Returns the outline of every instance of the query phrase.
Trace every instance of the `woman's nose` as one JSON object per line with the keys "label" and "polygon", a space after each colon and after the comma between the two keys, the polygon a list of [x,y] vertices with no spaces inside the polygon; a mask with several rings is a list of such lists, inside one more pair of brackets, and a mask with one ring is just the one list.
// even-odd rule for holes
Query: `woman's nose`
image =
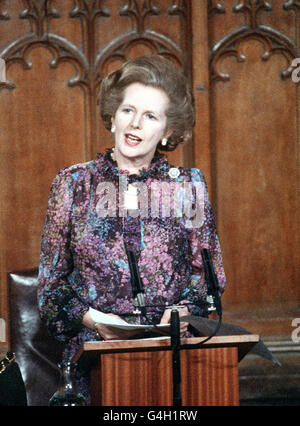
{"label": "woman's nose", "polygon": [[142,125],[142,116],[138,114],[135,114],[132,120],[131,124],[132,128],[139,129],[141,129]]}

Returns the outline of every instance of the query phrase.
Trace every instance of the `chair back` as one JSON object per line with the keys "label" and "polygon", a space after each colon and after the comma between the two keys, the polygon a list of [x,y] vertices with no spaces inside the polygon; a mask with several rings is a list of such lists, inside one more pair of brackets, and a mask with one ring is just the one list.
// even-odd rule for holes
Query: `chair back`
{"label": "chair back", "polygon": [[48,405],[49,400],[58,387],[59,374],[57,363],[61,361],[62,349],[62,344],[50,336],[41,321],[38,309],[37,300],[37,295],[38,273],[37,269],[27,270],[27,271],[12,272],[8,273],[9,289],[10,321],[10,337],[11,349],[16,355],[16,360],[19,366],[25,385],[28,405],[41,406]]}

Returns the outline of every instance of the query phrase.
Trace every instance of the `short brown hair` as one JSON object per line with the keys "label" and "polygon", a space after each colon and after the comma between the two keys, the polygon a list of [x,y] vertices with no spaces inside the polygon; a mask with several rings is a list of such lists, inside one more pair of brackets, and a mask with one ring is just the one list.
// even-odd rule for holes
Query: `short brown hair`
{"label": "short brown hair", "polygon": [[111,121],[123,99],[124,90],[130,85],[134,83],[139,83],[161,89],[168,95],[170,101],[169,106],[166,112],[167,120],[167,130],[172,130],[172,134],[169,138],[166,146],[158,145],[159,150],[171,151],[175,149],[179,143],[182,143],[190,139],[195,120],[194,113],[194,103],[193,96],[186,78],[176,65],[169,60],[159,55],[150,55],[148,56],[140,56],[123,64],[121,68],[108,74],[103,80],[101,84],[98,99],[100,114],[102,118],[104,126],[109,130],[111,129]]}

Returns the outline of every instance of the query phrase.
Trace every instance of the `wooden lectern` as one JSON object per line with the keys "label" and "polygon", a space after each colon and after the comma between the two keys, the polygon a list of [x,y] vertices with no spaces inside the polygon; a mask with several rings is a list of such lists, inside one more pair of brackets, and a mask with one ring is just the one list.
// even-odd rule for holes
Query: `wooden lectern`
{"label": "wooden lectern", "polygon": [[[172,406],[173,401],[172,364],[172,355],[169,336],[157,339],[148,339],[117,341],[85,342],[75,357],[73,361],[88,362],[91,366],[91,405],[112,406]],[[200,348],[180,349],[181,383],[182,406],[239,406],[238,363],[259,340],[259,335],[248,334],[250,335],[216,336],[212,338]],[[205,338],[181,338],[181,345],[188,345],[198,343]]]}

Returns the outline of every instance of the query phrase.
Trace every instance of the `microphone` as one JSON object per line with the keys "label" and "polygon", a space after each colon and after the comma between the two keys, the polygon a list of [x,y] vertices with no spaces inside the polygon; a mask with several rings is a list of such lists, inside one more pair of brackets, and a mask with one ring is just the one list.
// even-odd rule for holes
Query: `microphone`
{"label": "microphone", "polygon": [[210,311],[215,311],[215,309],[220,317],[222,314],[222,309],[220,297],[218,290],[219,290],[219,286],[218,279],[214,271],[214,270],[209,249],[202,249],[201,254],[203,262],[205,274],[205,279],[207,286],[207,302],[209,306],[208,309]]}
{"label": "microphone", "polygon": [[136,309],[135,308],[134,314],[141,314],[146,315],[146,311],[144,297],[144,288],[142,280],[140,276],[139,270],[136,257],[135,252],[128,250],[125,243],[124,243],[129,265],[131,277],[131,281],[133,298],[133,303]]}
{"label": "microphone", "polygon": [[172,355],[173,377],[173,406],[182,406],[181,395],[181,379],[180,356],[180,320],[178,311],[176,307],[173,307],[171,313],[171,341]]}

